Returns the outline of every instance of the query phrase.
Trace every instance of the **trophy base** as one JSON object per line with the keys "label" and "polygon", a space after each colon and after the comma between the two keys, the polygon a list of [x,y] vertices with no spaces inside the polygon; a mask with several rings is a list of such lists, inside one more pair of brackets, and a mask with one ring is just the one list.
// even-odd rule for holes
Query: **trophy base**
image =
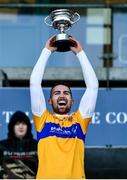
{"label": "trophy base", "polygon": [[57,47],[57,51],[62,52],[70,51],[70,46],[75,46],[75,44],[71,41],[69,39],[69,35],[65,34],[60,34],[55,37],[55,41],[53,42],[53,46]]}

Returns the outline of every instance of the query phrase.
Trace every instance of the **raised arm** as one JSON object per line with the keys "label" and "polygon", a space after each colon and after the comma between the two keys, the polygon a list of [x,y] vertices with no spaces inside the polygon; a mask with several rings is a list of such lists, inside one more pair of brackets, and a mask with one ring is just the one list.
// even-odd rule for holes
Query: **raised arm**
{"label": "raised arm", "polygon": [[[81,45],[80,45],[79,41],[78,41],[74,39],[76,46],[75,47],[71,47],[71,50],[76,54],[78,58],[82,69],[83,75],[85,82],[86,86],[86,90],[83,95],[80,102],[79,106],[79,110],[83,117],[84,118],[88,118],[92,117],[93,114],[95,109],[96,102],[98,91],[98,81],[94,71],[85,53],[82,49]],[[72,41],[74,40],[72,39],[71,39]]]}
{"label": "raised arm", "polygon": [[44,94],[42,89],[41,84],[45,70],[46,65],[50,55],[52,54],[50,53],[56,50],[56,47],[52,47],[52,43],[54,36],[47,41],[47,42],[44,49],[43,49],[37,62],[35,65],[31,74],[30,81],[30,91],[31,103],[32,113],[35,115],[40,117],[42,115],[46,108],[46,104]]}

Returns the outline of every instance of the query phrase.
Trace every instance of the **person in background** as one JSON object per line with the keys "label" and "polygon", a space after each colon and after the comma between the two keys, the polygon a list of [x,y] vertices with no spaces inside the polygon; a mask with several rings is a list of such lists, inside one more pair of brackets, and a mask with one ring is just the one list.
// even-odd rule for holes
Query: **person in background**
{"label": "person in background", "polygon": [[57,48],[53,46],[53,37],[46,42],[45,48],[42,51],[40,56],[36,64],[33,69],[30,80],[30,85],[31,103],[32,111],[37,132],[38,142],[38,158],[39,162],[37,175],[37,179],[48,179],[46,178],[55,179],[78,179],[85,178],[84,163],[84,147],[86,134],[89,123],[93,115],[95,108],[98,90],[98,81],[94,71],[88,59],[79,42],[75,39],[70,37],[70,41],[75,45],[69,48],[77,57],[81,65],[82,70],[84,79],[86,84],[86,90],[83,95],[80,102],[77,111],[71,114],[71,108],[74,102],[70,86],[62,82],[54,85],[51,89],[49,103],[52,107],[53,112],[49,112],[46,105],[44,94],[42,89],[41,84],[46,66],[49,58],[52,52],[57,51]]}
{"label": "person in background", "polygon": [[32,131],[31,133],[32,128],[29,117],[23,112],[21,111],[16,111],[11,117],[8,126],[8,138],[4,140],[0,141],[0,178],[3,179],[35,179],[35,177],[37,169],[38,162],[37,153],[37,143],[35,139],[33,139]]}

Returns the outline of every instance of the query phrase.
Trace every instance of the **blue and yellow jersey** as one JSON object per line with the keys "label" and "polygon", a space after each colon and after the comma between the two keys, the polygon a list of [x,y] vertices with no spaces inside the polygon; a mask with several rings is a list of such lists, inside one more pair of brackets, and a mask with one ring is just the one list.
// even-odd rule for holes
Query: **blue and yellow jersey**
{"label": "blue and yellow jersey", "polygon": [[83,119],[79,111],[79,110],[71,115],[71,116],[60,117],[50,113],[47,109],[41,117],[34,116],[34,120],[37,132],[38,144],[38,156],[39,162],[38,166],[37,179],[47,179],[45,178],[53,179],[80,178],[85,178],[84,167],[84,146],[86,134],[87,127],[89,122],[92,119],[90,118]]}

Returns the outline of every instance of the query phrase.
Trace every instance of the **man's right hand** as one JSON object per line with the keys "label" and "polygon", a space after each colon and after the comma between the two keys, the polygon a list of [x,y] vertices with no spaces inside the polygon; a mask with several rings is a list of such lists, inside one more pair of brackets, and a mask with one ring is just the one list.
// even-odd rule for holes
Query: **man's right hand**
{"label": "man's right hand", "polygon": [[55,36],[52,36],[51,38],[47,40],[45,47],[46,48],[50,50],[52,52],[56,51],[57,49],[57,47],[53,46],[53,43],[55,39]]}

